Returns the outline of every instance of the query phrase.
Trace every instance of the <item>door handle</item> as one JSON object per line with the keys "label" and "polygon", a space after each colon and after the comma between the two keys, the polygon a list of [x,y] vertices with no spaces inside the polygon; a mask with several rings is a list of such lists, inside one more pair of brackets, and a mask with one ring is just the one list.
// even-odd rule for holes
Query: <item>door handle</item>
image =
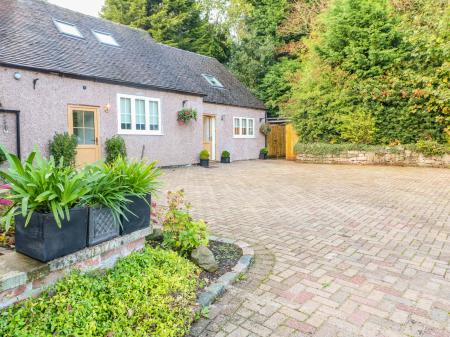
{"label": "door handle", "polygon": [[96,137],[95,140],[95,144],[98,145],[98,137]]}

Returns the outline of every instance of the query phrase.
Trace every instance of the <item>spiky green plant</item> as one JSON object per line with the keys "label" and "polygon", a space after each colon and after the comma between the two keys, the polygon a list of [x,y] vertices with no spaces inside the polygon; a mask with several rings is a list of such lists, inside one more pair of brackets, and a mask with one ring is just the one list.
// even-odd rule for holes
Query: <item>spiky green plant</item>
{"label": "spiky green plant", "polygon": [[89,182],[96,179],[96,175],[86,176],[84,172],[78,172],[70,167],[64,167],[62,159],[58,164],[51,156],[49,160],[45,158],[35,149],[22,164],[20,160],[16,155],[8,153],[4,148],[2,148],[9,163],[9,167],[8,171],[0,171],[0,177],[9,184],[10,189],[4,189],[0,190],[0,195],[6,199],[11,201],[12,205],[8,208],[0,220],[7,231],[10,228],[13,217],[20,214],[26,219],[25,226],[27,226],[34,212],[52,213],[58,226],[61,227],[61,222],[65,219],[70,220],[70,209],[76,205],[85,194],[89,192]]}

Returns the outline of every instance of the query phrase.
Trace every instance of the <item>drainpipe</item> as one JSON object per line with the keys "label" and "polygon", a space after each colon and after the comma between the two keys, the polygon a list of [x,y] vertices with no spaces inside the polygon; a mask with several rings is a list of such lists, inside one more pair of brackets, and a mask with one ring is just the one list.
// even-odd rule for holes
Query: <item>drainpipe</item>
{"label": "drainpipe", "polygon": [[14,114],[16,117],[16,143],[17,155],[19,159],[21,159],[21,155],[20,128],[20,111],[16,110],[12,110],[0,109],[0,113],[5,113]]}

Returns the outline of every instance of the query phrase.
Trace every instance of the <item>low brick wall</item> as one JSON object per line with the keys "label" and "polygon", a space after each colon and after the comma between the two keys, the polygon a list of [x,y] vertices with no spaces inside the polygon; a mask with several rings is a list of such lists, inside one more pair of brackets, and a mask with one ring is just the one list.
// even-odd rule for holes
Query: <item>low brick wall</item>
{"label": "low brick wall", "polygon": [[297,162],[308,163],[336,164],[378,165],[414,166],[427,167],[433,167],[450,168],[450,155],[446,155],[438,157],[425,157],[424,155],[407,150],[403,150],[396,153],[382,153],[359,151],[350,151],[344,152],[338,155],[325,155],[297,154],[296,159]]}
{"label": "low brick wall", "polygon": [[145,237],[151,233],[151,229],[147,228],[94,246],[46,263],[42,263],[19,253],[14,252],[10,252],[0,256],[0,309],[4,308],[27,298],[38,295],[44,290],[73,270],[89,271],[97,269],[104,269],[113,267],[119,258],[126,256],[135,251],[141,250],[145,244]]}

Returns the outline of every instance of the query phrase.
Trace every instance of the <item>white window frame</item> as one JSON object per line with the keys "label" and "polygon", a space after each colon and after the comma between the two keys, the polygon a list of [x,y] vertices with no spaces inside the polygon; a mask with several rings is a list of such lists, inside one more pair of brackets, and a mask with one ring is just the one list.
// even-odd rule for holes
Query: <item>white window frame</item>
{"label": "white window frame", "polygon": [[[233,117],[233,138],[256,138],[256,134],[255,130],[256,124],[256,119],[254,118],[240,117]],[[239,120],[239,134],[235,134],[235,120]],[[253,133],[251,136],[249,133],[250,128],[249,127],[249,121],[252,120],[253,122]],[[242,135],[243,120],[247,121],[246,122],[246,135]]]}
{"label": "white window frame", "polygon": [[[118,134],[131,135],[163,135],[162,122],[162,112],[161,100],[158,98],[153,98],[141,96],[133,95],[121,94],[117,94],[117,112]],[[131,129],[121,129],[121,113],[120,109],[121,107],[120,102],[121,98],[130,99],[131,103]],[[145,130],[136,130],[136,116],[135,101],[137,100],[141,100],[145,101],[145,115],[146,123]],[[150,102],[157,102],[158,108],[158,114],[159,130],[149,130],[150,126]]]}
{"label": "white window frame", "polygon": [[212,86],[216,88],[224,88],[223,84],[218,80],[216,76],[208,74],[202,74],[202,75],[208,83]]}

